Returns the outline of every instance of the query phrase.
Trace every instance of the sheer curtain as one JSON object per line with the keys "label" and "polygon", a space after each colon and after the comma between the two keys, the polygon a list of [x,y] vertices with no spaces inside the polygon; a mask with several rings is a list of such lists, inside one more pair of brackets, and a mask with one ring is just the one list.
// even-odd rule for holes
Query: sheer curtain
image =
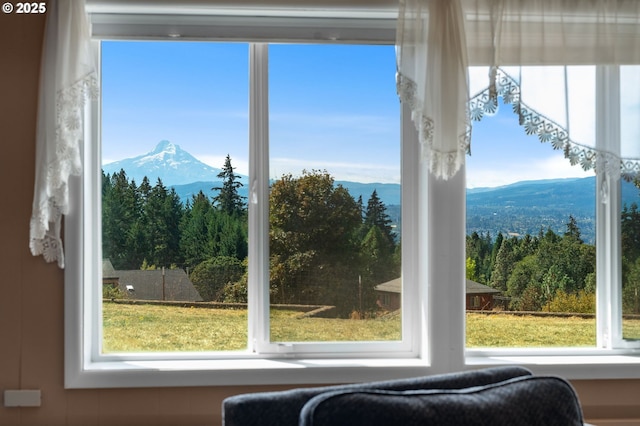
{"label": "sheer curtain", "polygon": [[84,138],[85,104],[88,97],[97,98],[98,87],[94,57],[91,52],[89,28],[83,0],[50,0],[47,5],[47,18],[41,63],[38,114],[36,134],[36,172],[30,231],[30,248],[33,255],[41,255],[49,262],[56,261],[60,267],[64,267],[64,255],[60,233],[62,215],[69,213],[68,181],[71,175],[79,175],[82,169],[81,148]]}
{"label": "sheer curtain", "polygon": [[[446,179],[454,175],[464,161],[465,149],[461,141],[467,140],[468,130],[461,123],[480,119],[498,109],[498,97],[512,105],[525,131],[563,151],[570,162],[586,169],[602,167],[631,179],[640,171],[640,69],[635,65],[640,63],[640,2],[633,0],[453,0],[446,2],[435,0],[401,0],[397,38],[399,95],[411,106],[425,156],[432,172],[438,177]],[[597,75],[611,65],[620,76],[621,140],[596,139],[595,119]],[[452,114],[457,114],[455,135],[451,134]],[[470,66],[467,79],[460,77],[460,70]],[[449,128],[446,132],[426,131],[438,127]],[[441,42],[459,36],[458,44]],[[453,84],[459,85],[457,91],[449,91]],[[466,90],[464,104],[460,92]],[[450,3],[446,11],[441,3]],[[430,76],[444,79],[435,82]]]}

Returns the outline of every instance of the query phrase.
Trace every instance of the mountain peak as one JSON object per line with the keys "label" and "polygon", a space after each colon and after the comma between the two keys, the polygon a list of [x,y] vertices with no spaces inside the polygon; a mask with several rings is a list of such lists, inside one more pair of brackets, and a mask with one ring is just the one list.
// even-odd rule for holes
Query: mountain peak
{"label": "mountain peak", "polygon": [[156,146],[153,151],[150,152],[150,155],[156,154],[164,152],[171,154],[175,154],[177,151],[181,150],[179,146],[167,140],[161,140]]}
{"label": "mountain peak", "polygon": [[217,175],[222,171],[201,162],[179,146],[167,140],[161,140],[152,151],[140,156],[126,159],[103,165],[104,173],[117,173],[120,169],[124,169],[128,177],[139,183],[146,176],[152,184],[160,177],[166,186],[186,184],[199,181],[218,181]]}

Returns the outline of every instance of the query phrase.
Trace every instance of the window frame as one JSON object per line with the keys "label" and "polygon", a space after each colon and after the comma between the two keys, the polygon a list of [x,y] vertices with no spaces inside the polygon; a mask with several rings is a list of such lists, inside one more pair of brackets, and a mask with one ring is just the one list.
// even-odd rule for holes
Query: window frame
{"label": "window frame", "polygon": [[[249,43],[250,67],[249,139],[250,159],[250,200],[258,200],[249,204],[250,239],[257,242],[250,245],[249,337],[248,350],[238,352],[101,354],[101,309],[99,289],[94,285],[82,284],[100,282],[100,238],[99,214],[101,210],[100,189],[101,182],[92,171],[100,170],[100,100],[88,105],[90,119],[87,125],[87,134],[91,135],[82,155],[87,172],[70,188],[78,204],[67,218],[68,225],[65,229],[68,254],[72,260],[65,276],[66,300],[65,385],[70,388],[93,387],[175,385],[180,382],[188,385],[197,384],[234,384],[246,380],[252,383],[256,376],[255,370],[276,372],[280,378],[284,371],[293,371],[301,382],[336,382],[352,376],[354,380],[373,365],[379,366],[380,378],[396,377],[397,371],[407,370],[407,377],[424,372],[419,345],[420,327],[417,310],[409,308],[409,301],[418,299],[410,289],[403,295],[407,308],[403,309],[402,342],[368,342],[270,343],[268,326],[269,310],[268,287],[262,284],[269,280],[268,231],[269,157],[268,152],[268,62],[266,43]],[[417,170],[417,134],[409,133],[410,143],[401,145],[402,181],[416,181],[409,176]],[[408,231],[417,223],[413,209],[403,210],[402,217]],[[407,266],[418,264],[403,261],[403,279],[417,281]],[[418,191],[403,185],[402,199],[414,199]],[[409,249],[418,240],[405,231],[402,244]],[[372,44],[364,30],[362,44]],[[94,41],[96,51],[100,56],[100,41]],[[300,374],[300,365],[305,365],[306,373]],[[345,376],[345,367],[351,372]],[[127,372],[121,376],[114,372]],[[318,40],[304,40],[314,43]]]}
{"label": "window frame", "polygon": [[[287,347],[281,354],[256,355],[249,353],[235,353],[213,358],[208,354],[188,353],[177,356],[173,353],[156,354],[152,359],[134,353],[126,357],[101,355],[98,362],[100,332],[92,319],[101,312],[98,262],[87,261],[101,258],[98,244],[100,227],[91,211],[101,211],[99,173],[86,173],[70,181],[71,211],[65,220],[65,240],[67,263],[65,274],[65,388],[86,388],[338,383],[388,379],[513,364],[529,367],[537,374],[559,374],[571,379],[618,378],[640,378],[638,351],[613,340],[599,340],[595,348],[472,350],[465,349],[465,301],[464,286],[466,181],[464,167],[450,180],[439,180],[430,175],[420,160],[417,133],[407,106],[403,105],[401,115],[402,139],[402,163],[403,279],[414,284],[415,294],[412,299],[406,291],[402,295],[403,309],[413,303],[416,309],[411,313],[412,326],[417,330],[411,351],[400,357],[398,352],[372,354],[309,353],[294,357]],[[255,26],[242,27],[256,39],[274,37],[276,42],[300,39],[302,33],[314,42],[347,42],[360,32],[366,38],[383,30],[386,43],[394,43],[395,15],[385,12],[350,13],[347,20],[340,19],[340,11],[315,12],[307,16],[300,10],[290,13],[271,10],[271,16],[253,17],[266,28],[277,28],[285,15],[290,29],[276,36]],[[127,38],[224,39],[224,34],[205,35],[201,22],[213,22],[210,16],[148,15],[150,26],[135,26],[136,15],[111,15],[96,13],[92,20],[102,23],[102,38],[125,38],[126,28],[140,29],[141,34],[127,34]],[[616,252],[602,243],[598,245],[598,335],[615,335],[616,315],[622,312],[615,304]],[[99,100],[87,105],[91,120],[85,124],[89,142],[82,147],[85,170],[100,170],[100,115]],[[613,203],[598,203],[597,232],[602,236],[615,230],[619,212],[612,204],[619,203],[619,182],[611,182]],[[249,303],[255,305],[249,319],[250,333],[265,333],[258,319],[268,307],[251,298]],[[264,143],[254,143],[250,161],[267,158]],[[294,22],[312,23],[331,30],[314,35],[312,24],[301,32]],[[247,16],[247,11],[236,15],[227,10],[223,16],[213,17],[224,22],[232,16]],[[266,217],[250,213],[250,220],[263,227]],[[268,247],[268,237],[264,234],[252,250]],[[264,186],[256,192],[259,202],[265,203],[266,193]],[[253,164],[264,182],[265,164]],[[600,131],[616,132],[605,121]],[[263,98],[249,108],[265,108]],[[350,31],[340,32],[340,23],[349,27]],[[264,122],[250,124],[264,130]],[[174,18],[180,25],[171,25]]]}

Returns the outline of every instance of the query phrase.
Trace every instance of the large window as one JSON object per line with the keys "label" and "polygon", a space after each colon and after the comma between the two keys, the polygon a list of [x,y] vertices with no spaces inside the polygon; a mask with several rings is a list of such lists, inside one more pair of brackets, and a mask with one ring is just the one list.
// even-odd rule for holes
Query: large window
{"label": "large window", "polygon": [[[259,350],[251,342],[403,341],[400,308],[379,303],[385,293],[380,287],[393,280],[398,297],[402,294],[400,242],[401,217],[400,112],[394,81],[394,50],[388,45],[287,45],[261,46],[259,60],[269,61],[269,68],[249,73],[249,44],[243,43],[188,42],[103,42],[102,47],[102,164],[103,352]],[[260,181],[250,164],[248,133],[248,83],[268,75],[268,83],[256,97],[269,98],[268,109],[252,113],[258,120],[269,116],[269,138],[258,128],[251,129],[269,149],[268,210],[268,264],[252,257],[265,255],[256,249],[250,257],[249,243],[266,230],[259,221],[248,223],[249,209],[265,215],[267,206],[250,202],[249,180]],[[270,324],[269,334],[248,336],[249,294],[258,301],[268,295],[271,316],[257,319],[260,324]],[[256,164],[267,160],[257,152]]]}
{"label": "large window", "polygon": [[[599,171],[590,190],[593,206],[569,208],[567,218],[548,218],[541,212],[533,225],[523,225],[519,216],[511,214],[509,226],[494,227],[492,205],[473,213],[470,195],[483,193],[466,185],[484,177],[473,164],[446,181],[428,173],[408,106],[399,104],[394,91],[394,15],[350,12],[340,20],[322,12],[247,17],[226,11],[224,16],[131,15],[127,21],[115,15],[96,14],[92,31],[102,46],[102,101],[92,105],[92,139],[84,148],[84,177],[72,187],[75,208],[65,225],[68,266],[66,273],[66,385],[72,387],[174,386],[232,384],[317,383],[381,379],[514,363],[572,378],[635,377],[637,360],[624,350],[636,336],[621,318],[633,320],[635,259],[620,256],[637,244],[624,233],[634,208],[618,190],[622,184]],[[485,310],[499,301],[542,311],[559,296],[592,295],[595,286],[596,315],[587,331],[589,343],[561,344],[548,336],[542,344],[465,342],[475,326],[465,320],[465,308]],[[544,255],[583,258],[580,280],[570,275],[571,262],[549,264],[534,283],[507,279],[497,295],[481,258],[482,243],[493,249],[502,231],[501,247],[511,243],[521,249],[528,240],[551,244]],[[620,92],[616,67],[596,67],[592,77],[596,99],[590,136],[615,133],[617,112],[599,102],[611,83]],[[177,154],[193,162],[189,168],[204,184],[136,173],[123,166],[129,159],[164,160],[178,168]],[[494,169],[504,169],[526,153],[520,148],[508,158],[488,147],[493,135],[473,142],[472,152]],[[537,260],[536,251],[522,256],[519,277],[529,279]],[[488,130],[504,133],[501,113],[482,119]],[[542,173],[522,179],[564,178],[568,175]],[[505,331],[483,331],[482,336],[507,335],[515,329],[507,325]],[[519,205],[539,213],[549,206],[541,202],[536,206]],[[606,102],[628,108],[618,95]],[[561,201],[571,204],[577,195],[571,191]],[[500,207],[507,213],[518,209],[518,203]],[[142,297],[147,291],[158,304]],[[510,183],[492,181],[482,187]],[[512,120],[509,129],[522,131]]]}

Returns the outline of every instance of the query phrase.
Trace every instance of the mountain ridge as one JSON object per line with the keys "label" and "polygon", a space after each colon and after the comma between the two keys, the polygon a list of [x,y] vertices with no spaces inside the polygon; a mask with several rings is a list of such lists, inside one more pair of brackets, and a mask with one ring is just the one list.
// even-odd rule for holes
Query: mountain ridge
{"label": "mountain ridge", "polygon": [[[496,187],[467,188],[467,235],[473,232],[488,233],[495,237],[499,233],[510,235],[536,234],[541,230],[550,229],[558,233],[564,233],[570,214],[576,219],[585,241],[591,243],[595,240],[595,205],[596,183],[595,176],[582,178],[546,179],[522,181]],[[209,166],[201,162],[177,145],[165,140],[161,142],[147,154],[103,165],[104,173],[116,173],[123,168],[129,177],[139,184],[144,176],[148,177],[152,186],[160,178],[165,186],[174,188],[184,204],[200,191],[211,198],[217,194],[212,188],[222,186],[222,182],[217,176],[221,170]],[[374,189],[385,206],[400,220],[399,206],[401,202],[401,184],[370,183],[336,180],[335,183],[344,186],[356,200],[361,196],[365,206]],[[622,182],[623,203],[640,202],[639,192],[633,183]],[[239,188],[239,194],[248,199],[248,176],[237,174],[243,186]]]}

